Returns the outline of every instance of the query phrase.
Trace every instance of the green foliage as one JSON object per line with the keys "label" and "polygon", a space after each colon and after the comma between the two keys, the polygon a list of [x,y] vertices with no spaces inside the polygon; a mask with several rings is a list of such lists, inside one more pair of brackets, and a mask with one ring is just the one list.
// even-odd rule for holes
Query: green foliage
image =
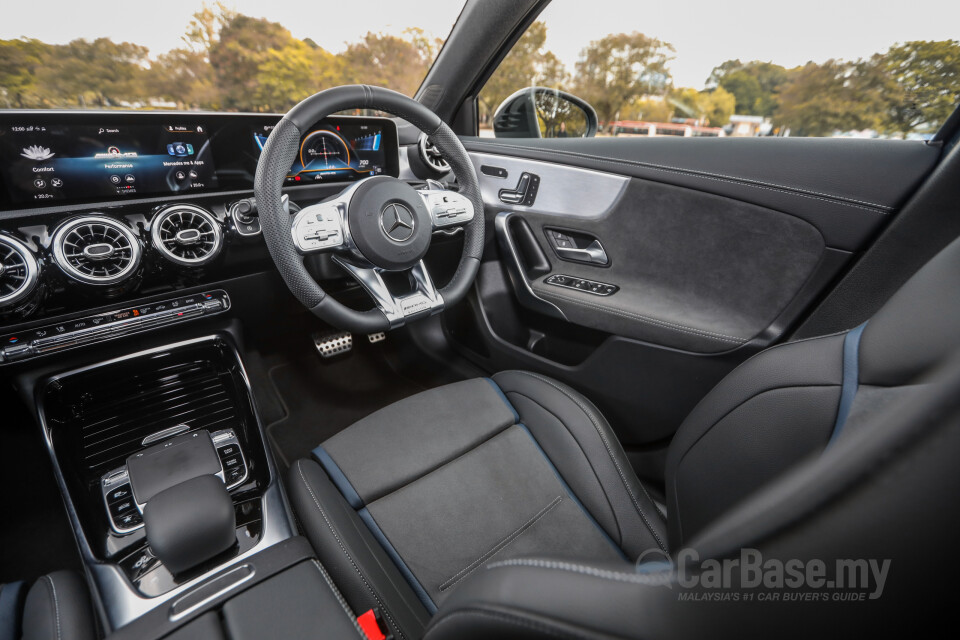
{"label": "green foliage", "polygon": [[499,105],[510,95],[523,88],[533,86],[544,86],[564,90],[567,76],[562,64],[553,53],[544,49],[547,36],[547,26],[541,21],[535,21],[524,33],[485,84],[478,98],[483,117],[491,117]]}
{"label": "green foliage", "polygon": [[22,108],[38,106],[38,90],[36,74],[52,47],[35,39],[24,39],[14,40],[0,40],[0,82],[6,102],[4,106]]}
{"label": "green foliage", "polygon": [[64,103],[69,106],[92,107],[108,107],[139,100],[144,94],[148,51],[146,47],[125,42],[115,43],[106,38],[99,38],[91,42],[80,38],[65,45],[53,47],[44,58],[36,74],[37,90],[40,97],[45,103]]}
{"label": "green foliage", "polygon": [[770,62],[754,61],[743,63],[739,60],[729,60],[714,68],[707,82],[708,86],[721,88],[735,96],[735,113],[743,115],[755,115],[769,117],[775,112],[777,105],[777,94],[790,76],[790,71],[779,65]]}
{"label": "green foliage", "polygon": [[615,120],[622,107],[636,98],[648,95],[662,95],[669,89],[671,81],[667,66],[674,49],[671,45],[638,32],[613,34],[591,43],[581,51],[576,67],[574,92],[594,106],[602,123]]}
{"label": "green foliage", "polygon": [[890,130],[905,133],[915,130],[931,130],[944,121],[960,102],[960,42],[953,40],[940,41],[915,41],[893,46],[884,56],[874,56],[869,63],[890,80],[884,87],[887,99],[886,125]]}
{"label": "green foliage", "polygon": [[408,40],[391,35],[367,33],[361,42],[349,45],[343,56],[348,82],[368,84],[387,87],[408,95],[413,95],[426,73],[433,58],[434,43],[428,41],[420,30],[407,30]]}
{"label": "green foliage", "polygon": [[[601,121],[631,119],[664,122],[674,117],[693,118],[711,126],[725,126],[733,114],[764,116],[796,135],[831,135],[837,132],[868,129],[895,136],[934,131],[960,103],[960,41],[908,41],[865,59],[853,61],[830,60],[791,69],[766,61],[726,60],[712,70],[705,91],[673,87],[668,65],[675,50],[670,44],[637,32],[612,34],[592,42],[581,51],[572,76],[548,48],[546,24],[538,20],[530,26],[487,81],[478,98],[482,118],[490,116],[504,99],[521,88],[537,85],[572,91],[593,105]],[[369,33],[336,56],[309,39],[299,40],[280,24],[243,15],[217,2],[196,12],[185,30],[182,46],[151,59],[146,48],[133,43],[78,39],[64,45],[50,45],[35,39],[0,40],[0,108],[82,107],[150,107],[169,102],[180,108],[258,111],[284,111],[312,93],[341,84],[359,82],[389,87],[413,96],[442,44],[415,27],[399,36]],[[542,117],[544,127],[557,127],[558,112]]]}

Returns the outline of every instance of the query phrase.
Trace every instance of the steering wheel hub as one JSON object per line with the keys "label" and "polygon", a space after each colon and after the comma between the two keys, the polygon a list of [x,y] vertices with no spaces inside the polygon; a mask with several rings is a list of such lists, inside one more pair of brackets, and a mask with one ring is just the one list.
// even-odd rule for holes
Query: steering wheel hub
{"label": "steering wheel hub", "polygon": [[395,271],[408,269],[422,259],[430,245],[432,230],[432,219],[420,195],[408,184],[398,179],[386,176],[378,176],[365,180],[359,184],[350,202],[347,217],[350,233],[357,249],[363,257],[373,265],[384,270]]}

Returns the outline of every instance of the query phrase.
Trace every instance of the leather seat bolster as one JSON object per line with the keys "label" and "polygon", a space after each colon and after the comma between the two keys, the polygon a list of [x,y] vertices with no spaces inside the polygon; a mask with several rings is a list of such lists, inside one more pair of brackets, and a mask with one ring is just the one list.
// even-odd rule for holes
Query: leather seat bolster
{"label": "leather seat bolster", "polygon": [[19,640],[21,633],[21,623],[23,603],[26,593],[26,584],[22,581],[17,581],[0,585],[0,640]]}
{"label": "leather seat bolster", "polygon": [[96,628],[86,585],[78,574],[70,571],[57,571],[39,578],[28,592],[24,606],[22,626],[25,640],[94,640]]}
{"label": "leather seat bolster", "polygon": [[741,365],[725,378],[698,404],[679,428],[669,450],[666,469],[670,540],[672,548],[676,549],[715,517],[756,489],[811,453],[822,449],[830,439],[837,413],[843,376],[843,344],[846,333],[790,343],[763,351]]}
{"label": "leather seat bolster", "polygon": [[540,558],[524,558],[493,564],[465,583],[445,601],[431,622],[424,636],[426,640],[523,637],[528,638],[575,637],[579,638],[648,637],[667,636],[668,609],[676,608],[676,590],[664,587],[664,576],[669,580],[670,574],[638,574],[630,564],[580,564]]}
{"label": "leather seat bolster", "polygon": [[954,241],[916,273],[884,306],[866,325],[860,344],[860,382],[880,386],[896,386],[911,383],[921,374],[931,370],[945,357],[960,349],[960,333],[957,329],[957,320],[960,316],[960,295],[956,294],[960,286],[960,241]]}
{"label": "leather seat bolster", "polygon": [[632,560],[652,549],[664,554],[667,550],[666,526],[657,508],[634,472],[614,432],[597,408],[579,393],[557,381],[532,373],[520,371],[505,371],[495,375],[493,379],[519,414],[521,422],[526,426],[573,492],[595,519]]}
{"label": "leather seat bolster", "polygon": [[353,508],[349,505],[318,464],[309,460],[297,460],[288,471],[289,496],[305,532],[321,561],[353,610],[359,613],[377,607],[398,639],[411,639],[420,637],[430,617],[416,595]]}

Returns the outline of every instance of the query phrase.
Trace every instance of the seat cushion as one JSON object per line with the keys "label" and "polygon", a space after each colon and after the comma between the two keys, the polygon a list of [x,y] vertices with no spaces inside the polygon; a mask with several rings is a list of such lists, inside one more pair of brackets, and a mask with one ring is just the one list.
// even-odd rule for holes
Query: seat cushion
{"label": "seat cushion", "polygon": [[616,438],[598,411],[576,392],[544,377],[508,371],[489,379],[469,380],[427,391],[374,413],[320,445],[313,454],[317,463],[299,460],[291,471],[291,498],[310,539],[355,609],[386,608],[385,618],[399,637],[417,637],[436,608],[459,584],[489,562],[532,554],[623,564],[648,549],[665,550],[665,524],[629,466]]}
{"label": "seat cushion", "polygon": [[88,591],[80,576],[73,572],[59,571],[41,577],[27,590],[24,581],[0,585],[0,640],[18,640],[22,637],[26,640],[92,640],[97,635]]}

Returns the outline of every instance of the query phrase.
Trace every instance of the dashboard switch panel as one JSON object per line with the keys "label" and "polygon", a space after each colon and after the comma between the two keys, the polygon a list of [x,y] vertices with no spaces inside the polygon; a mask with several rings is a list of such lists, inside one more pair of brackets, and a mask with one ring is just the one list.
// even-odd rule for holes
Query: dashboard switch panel
{"label": "dashboard switch panel", "polygon": [[214,290],[166,300],[129,307],[40,327],[0,337],[0,365],[48,354],[70,348],[83,346],[131,334],[223,312],[230,308],[230,298],[224,290]]}
{"label": "dashboard switch panel", "polygon": [[577,290],[600,296],[611,296],[619,290],[618,286],[606,283],[584,279],[562,274],[553,274],[544,279],[545,283],[550,285]]}

